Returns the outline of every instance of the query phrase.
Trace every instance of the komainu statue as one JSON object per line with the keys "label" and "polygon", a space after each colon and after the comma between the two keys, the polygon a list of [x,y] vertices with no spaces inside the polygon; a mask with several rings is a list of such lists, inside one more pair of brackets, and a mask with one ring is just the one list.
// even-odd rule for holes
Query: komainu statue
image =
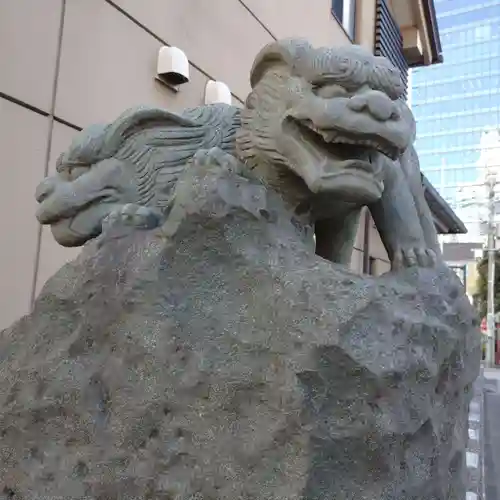
{"label": "komainu statue", "polygon": [[[57,172],[37,186],[38,220],[48,226],[61,246],[83,246],[81,254],[46,282],[31,313],[0,333],[1,370],[0,375],[0,480],[5,498],[265,500],[461,500],[465,499],[468,407],[479,370],[480,349],[477,320],[458,277],[443,263],[431,214],[424,197],[415,147],[415,121],[404,101],[401,75],[385,58],[376,57],[357,46],[316,49],[303,40],[284,40],[267,45],[256,58],[250,77],[252,90],[242,108],[223,105],[200,106],[177,114],[164,109],[140,107],[126,111],[112,123],[84,128],[57,162]],[[369,207],[391,261],[393,270],[381,276],[356,275],[348,269],[360,210]]]}
{"label": "komainu statue", "polygon": [[50,224],[56,240],[67,246],[80,245],[101,233],[103,221],[111,214],[123,211],[132,223],[149,227],[165,218],[175,199],[175,188],[179,179],[200,155],[209,154],[212,162],[226,164],[232,156],[243,164],[243,169],[258,177],[264,184],[280,193],[287,205],[298,214],[308,214],[309,223],[317,226],[318,247],[323,257],[338,262],[349,262],[360,209],[365,205],[369,206],[393,264],[433,264],[438,247],[432,216],[424,198],[418,161],[414,152],[415,124],[412,114],[401,98],[404,89],[399,73],[385,58],[373,56],[356,45],[339,49],[314,49],[305,41],[287,40],[267,46],[258,56],[251,73],[252,90],[243,109],[222,105],[191,109],[179,115],[160,109],[140,108],[127,111],[110,125],[89,127],[79,134],[67,152],[59,158],[56,175],[45,180],[38,188],[37,197],[40,204],[38,218],[42,224]]}

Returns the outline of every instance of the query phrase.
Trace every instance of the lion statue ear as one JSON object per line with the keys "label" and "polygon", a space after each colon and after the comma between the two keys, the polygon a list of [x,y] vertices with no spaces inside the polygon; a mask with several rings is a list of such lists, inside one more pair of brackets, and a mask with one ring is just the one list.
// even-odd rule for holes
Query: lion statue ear
{"label": "lion statue ear", "polygon": [[142,106],[129,109],[123,113],[113,122],[106,127],[106,131],[103,140],[103,147],[101,153],[102,157],[110,157],[116,152],[126,139],[139,130],[143,130],[159,126],[190,127],[200,126],[193,121],[176,113],[161,108],[145,107]]}
{"label": "lion statue ear", "polygon": [[294,72],[302,66],[301,61],[307,62],[307,58],[314,49],[305,39],[297,38],[289,38],[268,44],[260,51],[256,57],[250,73],[250,81],[252,89],[257,85],[268,68],[274,65],[282,63],[290,67],[290,71]]}

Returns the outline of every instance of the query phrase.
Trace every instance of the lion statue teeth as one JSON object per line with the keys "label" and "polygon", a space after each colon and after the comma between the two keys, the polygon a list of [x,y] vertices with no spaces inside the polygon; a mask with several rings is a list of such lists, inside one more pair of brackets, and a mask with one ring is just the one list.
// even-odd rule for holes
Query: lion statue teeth
{"label": "lion statue teeth", "polygon": [[185,171],[197,163],[197,151],[209,151],[208,158],[215,164],[227,162],[229,157],[239,164],[238,175],[250,175],[277,192],[291,211],[309,211],[309,223],[315,227],[318,254],[327,259],[345,264],[349,263],[361,207],[369,207],[394,268],[415,265],[432,266],[439,254],[436,231],[424,196],[418,159],[414,150],[415,122],[411,112],[403,100],[404,87],[399,72],[387,59],[375,56],[358,46],[315,48],[302,39],[288,39],[268,44],[257,56],[250,76],[252,89],[243,109],[225,105],[212,105],[189,109],[180,114],[157,108],[139,107],[127,111],[110,124],[88,127],[78,134],[69,148],[58,160],[56,174],[42,181],[35,192],[39,206],[37,217],[40,223],[50,225],[55,238],[62,246],[79,246],[100,235],[106,226],[118,218],[138,227],[151,228],[164,223],[171,208],[177,183]]}

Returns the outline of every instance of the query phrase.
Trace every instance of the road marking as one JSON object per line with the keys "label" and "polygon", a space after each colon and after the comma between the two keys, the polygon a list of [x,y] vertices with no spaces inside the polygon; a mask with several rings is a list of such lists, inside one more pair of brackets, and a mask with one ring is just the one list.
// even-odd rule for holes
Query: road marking
{"label": "road marking", "polygon": [[477,453],[470,452],[466,452],[466,463],[468,468],[477,468],[479,464],[479,457]]}
{"label": "road marking", "polygon": [[478,440],[477,431],[469,428],[468,430],[469,438],[469,439],[474,440]]}
{"label": "road marking", "polygon": [[478,499],[478,495],[476,493],[472,492],[467,492],[466,495],[466,500],[476,500]]}

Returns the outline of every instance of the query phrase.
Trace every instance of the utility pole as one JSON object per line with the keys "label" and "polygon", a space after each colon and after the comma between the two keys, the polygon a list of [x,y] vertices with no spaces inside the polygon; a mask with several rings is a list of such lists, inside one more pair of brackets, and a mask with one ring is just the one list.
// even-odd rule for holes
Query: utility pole
{"label": "utility pole", "polygon": [[495,315],[495,246],[496,235],[495,212],[495,196],[496,176],[490,174],[487,179],[488,191],[488,240],[487,244],[488,248],[488,270],[487,293],[487,334],[488,340],[486,352],[486,364],[494,367],[495,361],[496,328]]}

